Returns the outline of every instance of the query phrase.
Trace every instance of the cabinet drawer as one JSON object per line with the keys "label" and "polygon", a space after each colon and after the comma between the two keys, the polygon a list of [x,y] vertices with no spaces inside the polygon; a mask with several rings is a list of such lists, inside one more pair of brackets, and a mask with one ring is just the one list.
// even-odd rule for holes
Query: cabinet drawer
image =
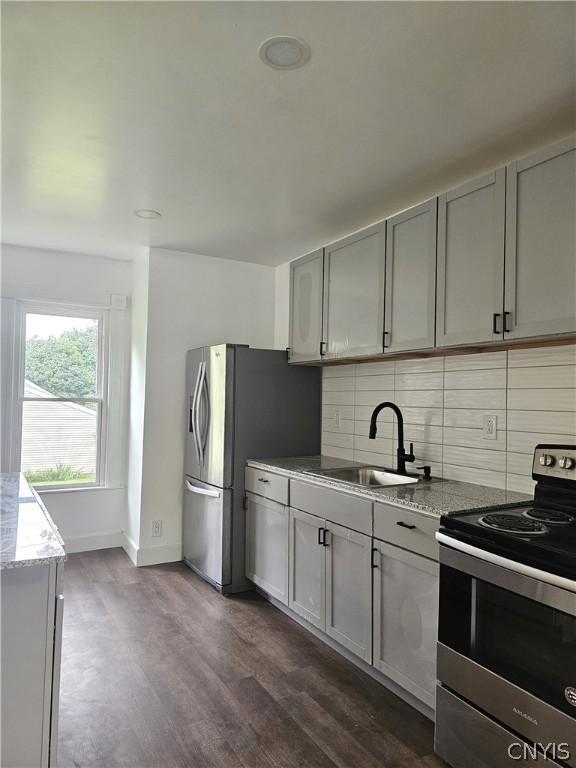
{"label": "cabinet drawer", "polygon": [[341,492],[328,488],[310,484],[296,480],[292,480],[290,486],[291,506],[338,524],[368,535],[372,535],[372,503],[367,500],[351,496]]}
{"label": "cabinet drawer", "polygon": [[438,560],[438,544],[435,539],[435,534],[439,527],[439,519],[431,517],[396,506],[382,503],[374,503],[374,537],[432,559]]}
{"label": "cabinet drawer", "polygon": [[282,475],[276,474],[248,466],[246,467],[245,484],[245,490],[286,505],[288,504],[288,478]]}

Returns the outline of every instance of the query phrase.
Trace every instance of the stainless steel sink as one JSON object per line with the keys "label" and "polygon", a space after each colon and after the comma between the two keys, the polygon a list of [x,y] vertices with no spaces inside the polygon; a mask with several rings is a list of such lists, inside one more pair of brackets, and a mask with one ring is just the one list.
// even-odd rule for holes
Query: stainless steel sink
{"label": "stainless steel sink", "polygon": [[365,487],[380,487],[418,483],[419,477],[400,475],[381,468],[365,466],[366,467],[351,467],[314,471],[309,473],[316,475],[354,484]]}

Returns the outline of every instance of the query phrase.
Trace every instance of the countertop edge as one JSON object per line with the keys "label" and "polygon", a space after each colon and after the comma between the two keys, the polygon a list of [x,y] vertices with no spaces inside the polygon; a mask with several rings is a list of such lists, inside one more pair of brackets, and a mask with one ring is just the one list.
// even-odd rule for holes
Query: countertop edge
{"label": "countertop edge", "polygon": [[[377,491],[358,488],[344,481],[325,479],[301,469],[291,469],[275,465],[272,460],[248,459],[246,465],[258,469],[285,476],[314,485],[368,500],[376,504],[380,503],[415,512],[434,519],[438,519],[443,515],[462,513],[469,511],[480,511],[501,504],[483,503],[479,500],[452,492],[444,488],[437,489],[453,499],[455,509],[443,509],[413,501],[401,499],[394,495],[387,495],[386,490],[381,489]],[[501,506],[513,507],[528,503],[531,499],[529,495],[513,492],[518,498],[513,501],[502,501]],[[484,489],[489,495],[511,493],[504,490],[476,484],[471,484],[480,489]],[[446,478],[445,483],[453,482]]]}

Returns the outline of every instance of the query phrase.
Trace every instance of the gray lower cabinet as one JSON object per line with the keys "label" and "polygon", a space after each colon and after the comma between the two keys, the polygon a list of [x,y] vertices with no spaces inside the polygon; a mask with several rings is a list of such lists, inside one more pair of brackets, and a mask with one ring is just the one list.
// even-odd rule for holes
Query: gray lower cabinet
{"label": "gray lower cabinet", "polygon": [[342,357],[349,358],[381,353],[383,349],[385,260],[385,224],[381,223],[326,247],[324,253],[324,309],[323,332],[325,344],[325,359]]}
{"label": "gray lower cabinet", "polygon": [[371,594],[371,538],[297,509],[290,509],[290,521],[289,607],[313,625],[323,631],[345,648],[370,664],[372,657],[371,629],[372,617]]}
{"label": "gray lower cabinet", "polygon": [[383,542],[374,540],[375,556],[373,606],[373,666],[433,709],[435,701],[436,671],[436,651],[438,608],[438,583],[439,571],[437,562]]}
{"label": "gray lower cabinet", "polygon": [[386,221],[386,284],[385,307],[385,352],[397,352],[433,348],[435,341],[435,295],[436,273],[437,209],[437,197],[390,218]]}
{"label": "gray lower cabinet", "polygon": [[290,508],[290,529],[289,584],[289,607],[315,627],[325,630],[325,551],[323,545],[323,532],[325,528],[325,521],[315,516],[301,510]]}
{"label": "gray lower cabinet", "polygon": [[56,765],[61,644],[62,639],[63,599],[62,592],[63,564],[53,561],[43,564],[0,570],[1,598],[1,745],[1,765],[7,768],[32,768]]}
{"label": "gray lower cabinet", "polygon": [[504,257],[505,169],[501,168],[440,196],[438,200],[438,246],[436,346],[462,345],[503,340]]}
{"label": "gray lower cabinet", "polygon": [[290,307],[289,358],[291,362],[312,362],[321,360],[322,346],[323,284],[324,276],[324,252],[322,248],[290,263]]}
{"label": "gray lower cabinet", "polygon": [[284,604],[288,605],[288,563],[289,541],[289,510],[285,505],[247,492],[246,517],[246,577],[267,593]]}
{"label": "gray lower cabinet", "polygon": [[372,621],[371,588],[372,573],[371,562],[371,538],[365,535],[327,521],[326,526],[326,614],[325,627],[326,633],[344,647],[368,663],[372,662]]}
{"label": "gray lower cabinet", "polygon": [[576,332],[576,147],[574,137],[511,164],[507,167],[505,309],[506,313],[505,337],[510,339]]}

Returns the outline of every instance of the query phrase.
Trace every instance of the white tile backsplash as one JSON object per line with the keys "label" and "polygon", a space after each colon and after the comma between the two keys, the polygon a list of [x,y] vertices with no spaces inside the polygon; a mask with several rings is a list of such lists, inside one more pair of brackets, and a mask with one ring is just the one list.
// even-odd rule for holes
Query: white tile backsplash
{"label": "white tile backsplash", "polygon": [[[368,439],[369,421],[374,407],[386,399],[402,407],[405,423],[405,443],[413,442],[417,465],[431,464],[434,475],[531,493],[534,485],[531,479],[532,456],[535,445],[541,442],[576,443],[576,344],[410,360],[386,361],[324,368],[322,438],[322,451],[328,455],[394,467],[397,435],[395,418],[389,408],[379,415],[377,440]],[[483,418],[486,414],[497,416],[497,439],[488,440],[483,433]]]}

